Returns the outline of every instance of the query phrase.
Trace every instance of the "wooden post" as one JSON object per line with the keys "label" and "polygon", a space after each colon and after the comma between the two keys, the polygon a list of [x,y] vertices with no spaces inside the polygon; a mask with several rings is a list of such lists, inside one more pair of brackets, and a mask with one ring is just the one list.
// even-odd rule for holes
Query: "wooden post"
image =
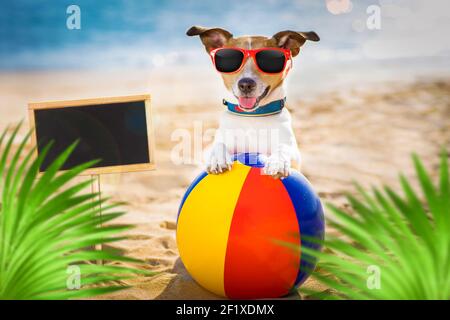
{"label": "wooden post", "polygon": [[[91,185],[91,190],[92,194],[98,193],[98,199],[94,198],[94,201],[98,200],[101,201],[101,192],[100,175],[96,174],[97,175],[91,175],[92,182]],[[102,249],[102,244],[97,244],[94,249],[97,250],[101,251],[103,248]],[[101,208],[101,204],[100,204],[98,209],[99,209],[98,215],[101,217],[102,213]],[[97,264],[103,264],[103,261],[101,260],[97,260]]]}

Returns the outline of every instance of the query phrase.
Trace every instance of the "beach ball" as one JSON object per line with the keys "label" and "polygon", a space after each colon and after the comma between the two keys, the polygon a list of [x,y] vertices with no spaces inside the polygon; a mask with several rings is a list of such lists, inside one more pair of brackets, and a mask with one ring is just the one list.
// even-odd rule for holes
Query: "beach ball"
{"label": "beach ball", "polygon": [[232,169],[222,174],[217,175],[202,173],[194,180],[185,193],[179,209],[177,223],[177,243],[181,259],[186,269],[196,282],[206,289],[220,296],[235,299],[273,298],[285,296],[305,281],[316,262],[312,258],[302,254],[301,248],[306,246],[319,250],[318,243],[305,241],[302,236],[324,239],[324,219],[322,206],[318,197],[305,177],[293,169],[286,179],[275,179],[262,173],[263,161],[259,154],[240,154],[235,156]]}

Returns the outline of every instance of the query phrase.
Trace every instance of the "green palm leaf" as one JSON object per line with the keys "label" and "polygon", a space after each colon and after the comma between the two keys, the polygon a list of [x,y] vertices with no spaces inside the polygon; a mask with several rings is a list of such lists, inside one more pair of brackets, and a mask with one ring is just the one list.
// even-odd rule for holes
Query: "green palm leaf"
{"label": "green palm leaf", "polygon": [[386,186],[382,191],[375,187],[371,195],[358,185],[356,196],[347,196],[353,212],[347,212],[330,205],[328,207],[335,217],[329,220],[329,225],[340,232],[342,236],[327,237],[323,242],[313,238],[306,240],[320,242],[325,250],[319,252],[308,248],[302,248],[302,253],[319,259],[318,269],[322,272],[311,272],[311,277],[338,293],[332,296],[306,288],[299,290],[312,298],[327,299],[331,298],[360,299],[450,299],[450,185],[447,153],[443,151],[441,156],[439,184],[435,185],[418,157],[414,154],[413,159],[421,193],[416,192],[409,181],[401,174],[400,181],[403,191],[403,196]]}
{"label": "green palm leaf", "polygon": [[[35,149],[24,152],[29,133],[12,153],[13,145],[20,128],[20,123],[7,139],[7,129],[0,137],[0,299],[63,299],[89,297],[126,288],[121,282],[139,273],[149,275],[148,271],[136,268],[138,260],[106,252],[87,249],[95,245],[113,242],[126,238],[118,234],[133,226],[104,224],[112,221],[125,213],[116,210],[120,203],[107,204],[107,199],[98,200],[98,194],[83,194],[83,190],[92,182],[86,181],[74,184],[73,180],[84,170],[97,162],[93,161],[62,172],[60,170],[76,146],[76,142],[62,153],[48,168],[43,174],[39,174],[39,168],[52,145],[46,146],[37,158],[33,157]],[[72,279],[79,279],[80,287],[73,287],[68,284]],[[109,261],[109,264],[97,265],[88,262],[97,260]],[[112,264],[117,262],[127,263],[127,267]],[[74,273],[70,270],[80,271]]]}

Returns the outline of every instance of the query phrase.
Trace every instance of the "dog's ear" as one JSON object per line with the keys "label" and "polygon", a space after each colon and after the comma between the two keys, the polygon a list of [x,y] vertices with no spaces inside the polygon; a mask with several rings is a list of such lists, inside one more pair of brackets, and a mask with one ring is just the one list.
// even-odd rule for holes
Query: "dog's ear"
{"label": "dog's ear", "polygon": [[287,30],[276,33],[273,37],[278,47],[291,50],[291,53],[294,58],[299,52],[300,48],[307,40],[316,41],[320,40],[319,36],[313,31],[305,32],[298,32]]}
{"label": "dog's ear", "polygon": [[193,26],[185,33],[189,36],[200,36],[201,40],[205,47],[208,54],[212,50],[216,48],[222,47],[229,39],[233,37],[231,33],[224,29],[220,28],[209,28],[198,26]]}

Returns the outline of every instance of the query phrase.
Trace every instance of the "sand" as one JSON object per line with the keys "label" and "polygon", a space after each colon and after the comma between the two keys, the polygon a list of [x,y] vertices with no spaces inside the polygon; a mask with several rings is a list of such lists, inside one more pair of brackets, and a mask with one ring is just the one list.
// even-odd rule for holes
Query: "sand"
{"label": "sand", "polygon": [[[171,151],[177,142],[170,139],[174,130],[182,128],[192,132],[196,122],[201,121],[204,130],[217,126],[221,95],[220,81],[210,78],[211,74],[197,75],[203,91],[201,95],[197,85],[183,73],[173,75],[137,72],[123,74],[112,72],[57,71],[51,72],[0,73],[0,128],[27,118],[26,106],[28,102],[36,101],[123,95],[149,92],[153,94],[153,111],[155,123],[157,171],[105,175],[101,177],[102,193],[115,199],[128,202],[127,213],[117,222],[135,224],[136,228],[128,232],[129,240],[114,243],[113,247],[130,256],[144,260],[143,268],[159,272],[155,276],[139,278],[126,282],[131,288],[98,298],[107,299],[218,299],[215,295],[199,287],[186,272],[179,258],[175,238],[176,216],[180,200],[190,182],[201,170],[198,164],[174,164],[171,160]],[[400,170],[411,178],[414,172],[410,159],[411,152],[419,154],[434,175],[437,171],[438,151],[443,147],[450,148],[450,79],[425,79],[421,80],[342,88],[305,96],[297,95],[289,99],[288,107],[293,114],[293,125],[304,160],[302,170],[311,182],[323,201],[342,207],[347,206],[344,193],[354,192],[353,181],[357,181],[364,186],[388,184],[398,187],[397,178]],[[309,279],[304,285],[310,288],[326,289]],[[327,234],[336,232],[327,228]]]}

